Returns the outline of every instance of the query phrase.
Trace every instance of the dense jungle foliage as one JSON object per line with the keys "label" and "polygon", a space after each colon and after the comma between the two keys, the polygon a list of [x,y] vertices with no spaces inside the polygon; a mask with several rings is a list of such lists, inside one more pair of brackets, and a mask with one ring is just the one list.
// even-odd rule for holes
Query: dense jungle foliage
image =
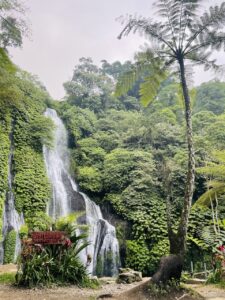
{"label": "dense jungle foliage", "polygon": [[[79,64],[75,67],[72,80],[64,84],[67,94],[65,101],[54,104],[64,121],[69,133],[69,142],[72,156],[71,169],[78,181],[81,189],[85,192],[101,206],[106,218],[116,225],[117,233],[120,243],[122,263],[128,266],[142,271],[146,274],[151,274],[156,270],[160,257],[169,252],[166,202],[169,197],[172,203],[171,212],[174,222],[173,226],[176,228],[182,206],[187,166],[187,158],[184,115],[179,86],[172,76],[164,82],[156,99],[149,107],[144,109],[140,104],[138,91],[140,82],[125,96],[116,99],[113,93],[118,77],[132,66],[131,62],[115,62],[111,64],[103,60],[101,67],[96,66],[90,58],[81,58]],[[211,229],[215,210],[221,221],[224,217],[224,206],[222,201],[216,206],[212,213],[209,201],[198,204],[199,197],[207,191],[207,181],[217,175],[209,170],[204,170],[200,168],[211,162],[221,165],[220,157],[223,153],[224,146],[225,106],[225,83],[218,81],[210,81],[191,91],[192,99],[194,139],[198,171],[194,196],[194,205],[191,214],[188,238],[188,253],[186,261],[186,268],[190,269],[190,261],[194,262],[195,268],[203,270],[203,262],[207,263],[210,268],[212,245],[213,234]],[[214,150],[221,150],[216,158]],[[214,218],[214,222],[220,222]],[[208,233],[204,232],[207,227]]]}
{"label": "dense jungle foliage", "polygon": [[[187,158],[183,109],[178,85],[173,77],[164,82],[156,99],[147,109],[140,106],[138,90],[140,82],[125,96],[117,98],[113,94],[118,77],[123,72],[128,70],[132,65],[130,61],[123,63],[102,61],[101,67],[95,66],[90,58],[82,58],[75,68],[72,80],[63,84],[67,93],[65,101],[59,102],[52,101],[45,89],[36,78],[14,66],[5,52],[1,49],[0,70],[0,173],[0,218],[2,227],[4,203],[8,188],[8,158],[11,144],[13,147],[13,183],[16,207],[19,213],[23,213],[26,223],[21,229],[21,237],[28,229],[43,230],[49,228],[51,221],[46,214],[46,205],[51,197],[51,188],[47,178],[42,152],[43,143],[51,146],[53,124],[43,114],[47,106],[55,108],[63,120],[68,130],[71,153],[71,172],[79,183],[80,189],[85,192],[100,205],[106,218],[116,226],[118,239],[120,243],[121,261],[123,265],[151,274],[156,270],[160,257],[169,252],[166,202],[169,196],[172,203],[171,211],[176,229],[183,196]],[[194,137],[198,170],[194,198],[194,204],[191,214],[188,238],[188,251],[185,268],[190,269],[190,261],[194,262],[195,270],[202,270],[202,262],[210,263],[213,246],[217,241],[212,230],[214,224],[220,229],[224,229],[225,208],[223,203],[224,183],[224,176],[225,104],[225,83],[218,81],[210,81],[192,90],[193,123]],[[12,262],[14,254],[12,250],[16,236],[12,229],[5,241],[5,262]],[[217,189],[219,201],[213,204],[213,214],[207,191],[207,183],[211,191]],[[210,196],[213,203],[215,193]]]}
{"label": "dense jungle foliage", "polygon": [[[42,147],[43,143],[51,144],[51,134],[53,126],[50,120],[42,115],[50,98],[48,94],[35,77],[17,68],[9,59],[5,51],[1,49],[0,54],[0,153],[0,235],[2,235],[2,228],[4,205],[8,190],[9,155],[11,150],[13,153],[13,190],[15,198],[15,205],[18,212],[23,214],[26,222],[30,229],[44,229],[48,227],[48,218],[46,214],[46,204],[49,200],[51,195],[51,190],[46,173],[42,152]],[[5,253],[4,257],[5,263],[12,262],[14,258],[14,254],[16,234],[13,230],[8,232],[7,236],[4,243]]]}

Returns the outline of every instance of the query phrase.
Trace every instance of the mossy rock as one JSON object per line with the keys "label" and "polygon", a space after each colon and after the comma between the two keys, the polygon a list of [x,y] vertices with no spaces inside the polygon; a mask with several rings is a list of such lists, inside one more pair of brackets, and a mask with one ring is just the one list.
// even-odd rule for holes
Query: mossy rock
{"label": "mossy rock", "polygon": [[119,270],[119,274],[117,279],[117,283],[119,283],[130,284],[130,283],[142,281],[142,273],[137,271],[135,271],[129,268],[120,268]]}

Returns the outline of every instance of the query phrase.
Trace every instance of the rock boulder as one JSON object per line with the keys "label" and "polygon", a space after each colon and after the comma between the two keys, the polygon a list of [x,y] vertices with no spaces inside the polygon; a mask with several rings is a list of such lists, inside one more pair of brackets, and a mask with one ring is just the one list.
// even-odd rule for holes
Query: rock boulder
{"label": "rock boulder", "polygon": [[117,279],[117,283],[121,283],[130,284],[130,283],[142,281],[142,273],[137,271],[135,271],[129,268],[120,268],[119,270],[119,274]]}

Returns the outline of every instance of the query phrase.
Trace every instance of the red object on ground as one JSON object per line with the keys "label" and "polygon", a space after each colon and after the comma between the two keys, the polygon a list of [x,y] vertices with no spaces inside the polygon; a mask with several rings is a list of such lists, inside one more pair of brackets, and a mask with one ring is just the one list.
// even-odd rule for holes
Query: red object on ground
{"label": "red object on ground", "polygon": [[65,242],[66,236],[65,232],[57,231],[42,231],[38,232],[33,232],[31,233],[32,243],[35,244],[64,244]]}

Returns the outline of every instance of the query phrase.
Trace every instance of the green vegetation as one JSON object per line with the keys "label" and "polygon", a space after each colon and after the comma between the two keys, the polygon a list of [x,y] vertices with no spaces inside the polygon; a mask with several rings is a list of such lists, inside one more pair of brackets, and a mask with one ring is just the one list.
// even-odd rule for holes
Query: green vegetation
{"label": "green vegetation", "polygon": [[[50,98],[45,90],[34,76],[20,70],[14,66],[3,49],[0,49],[0,53],[2,58],[0,65],[0,104],[0,138],[1,140],[0,151],[0,231],[2,235],[3,212],[6,195],[8,188],[8,160],[11,144],[13,151],[13,164],[12,168],[13,176],[13,188],[15,199],[16,208],[19,213],[23,212],[26,222],[30,229],[45,229],[49,228],[49,220],[47,225],[44,220],[47,219],[46,210],[46,205],[51,196],[49,183],[47,177],[42,154],[42,147],[44,143],[50,147],[52,142],[52,132],[53,126],[51,121],[42,115]],[[4,244],[5,250],[4,263],[13,262],[14,258],[15,240],[15,231],[9,231]]]}
{"label": "green vegetation", "polygon": [[[87,96],[82,94],[82,103],[77,100],[81,98],[67,89],[68,97],[67,101],[57,104],[56,108],[63,119],[69,131],[69,141],[72,157],[71,169],[83,190],[112,215],[116,216],[116,224],[121,250],[121,261],[127,266],[140,270],[145,274],[153,274],[156,270],[161,256],[169,252],[169,243],[167,229],[167,200],[169,196],[174,231],[177,228],[183,201],[187,162],[187,155],[185,139],[185,126],[183,118],[183,107],[178,96],[180,92],[175,80],[171,77],[161,85],[157,100],[147,108],[142,108],[138,105],[137,90],[131,90],[128,95],[117,98],[111,96],[112,86],[108,93],[100,93],[102,101],[108,101],[106,107],[100,109],[84,104]],[[201,95],[207,89],[215,83],[215,86],[225,87],[224,83],[215,81],[203,84],[193,92],[193,128],[197,167],[202,167],[206,159],[213,160],[212,151],[222,147],[223,136],[215,142],[215,132],[219,132],[224,115],[223,110],[215,115],[212,110],[200,109]],[[209,226],[212,221],[211,208],[201,208],[196,201],[206,190],[206,177],[199,171],[196,176],[196,187],[193,198],[196,205],[192,210],[190,216],[187,245],[188,250],[185,261],[185,268],[189,270],[191,260],[197,271],[203,260],[210,268],[210,259],[211,247],[203,248],[204,240],[200,232],[201,228]],[[87,60],[83,60],[75,69],[83,70],[83,62],[88,70],[98,70],[92,79],[92,73],[80,72],[78,78],[75,74],[72,81],[79,82],[79,76],[87,77],[91,80],[96,80],[96,74],[107,76],[111,75],[117,63],[119,67],[118,72],[107,80],[116,80],[122,72],[133,66],[131,62],[122,64],[118,62],[111,64],[105,61],[99,69],[89,58],[87,67]],[[136,101],[137,106],[126,105],[131,98]],[[224,219],[223,206],[221,201],[220,218]],[[212,101],[216,101],[217,93],[211,93]],[[101,262],[99,258],[97,266],[101,271]],[[220,100],[225,94],[222,87]],[[93,96],[99,96],[99,90],[95,95],[93,90]],[[86,118],[76,120],[85,114]]]}
{"label": "green vegetation", "polygon": [[4,242],[4,263],[6,264],[12,262],[14,262],[15,251],[16,241],[16,232],[13,230],[11,230],[6,236]]}
{"label": "green vegetation", "polygon": [[[180,96],[184,111],[185,131],[187,155],[186,177],[184,191],[182,207],[180,214],[179,222],[175,229],[172,222],[173,217],[170,211],[170,197],[167,197],[167,223],[170,248],[170,254],[177,255],[177,258],[182,260],[182,267],[184,261],[187,248],[188,225],[194,193],[196,170],[196,161],[193,138],[192,113],[192,107],[194,103],[192,94],[196,95],[190,91],[187,79],[188,74],[187,69],[187,63],[191,63],[196,66],[199,65],[203,66],[206,70],[218,68],[214,60],[209,59],[210,55],[216,50],[218,51],[225,43],[225,38],[223,33],[217,31],[219,28],[224,30],[225,8],[225,3],[211,7],[200,16],[199,6],[201,1],[193,1],[159,0],[155,4],[160,21],[154,21],[149,18],[133,16],[123,19],[123,29],[119,36],[121,38],[130,34],[131,32],[143,34],[150,40],[150,45],[145,53],[140,53],[137,57],[137,61],[133,68],[122,75],[117,83],[116,95],[121,96],[127,93],[135,84],[138,80],[142,80],[139,89],[141,102],[146,106],[152,102],[157,97],[159,89],[174,67],[178,70],[180,90],[178,88],[178,96]],[[153,282],[160,283],[165,277],[166,269],[157,277],[153,277]],[[203,109],[213,109],[210,102],[207,108],[204,104]],[[172,114],[169,114],[170,119],[174,120]],[[168,279],[171,279],[170,274]],[[216,113],[216,106],[214,110]]]}
{"label": "green vegetation", "polygon": [[20,1],[16,0],[1,0],[0,7],[1,18],[0,23],[0,47],[5,49],[8,47],[21,47],[23,39],[23,35],[25,34],[27,30],[27,26],[24,20],[24,9]]}
{"label": "green vegetation", "polygon": [[2,224],[3,220],[2,218],[4,206],[5,198],[5,192],[7,188],[8,167],[8,159],[10,143],[9,138],[9,126],[10,122],[8,114],[3,121],[2,119],[0,130],[0,138],[1,142],[0,147],[0,166],[1,164],[0,173],[0,240],[2,237]]}
{"label": "green vegetation", "polygon": [[23,147],[20,149],[18,144],[18,148],[16,148],[14,157],[15,161],[15,171],[16,173],[14,181],[15,185],[16,207],[19,212],[23,211],[26,218],[35,216],[39,211],[45,211],[46,206],[47,202],[50,198],[50,188],[45,169],[42,155],[36,152],[32,149],[28,147]]}
{"label": "green vegetation", "polygon": [[69,223],[63,222],[67,224],[66,231],[68,236],[61,245],[49,245],[41,246],[43,245],[30,246],[25,244],[23,246],[21,258],[19,264],[19,268],[16,277],[16,283],[20,286],[26,286],[30,288],[37,286],[41,287],[48,286],[55,284],[59,285],[64,284],[75,284],[84,287],[92,287],[97,286],[98,282],[89,278],[85,267],[80,261],[79,254],[88,244],[87,242],[83,242],[85,235],[77,235],[76,232],[77,227]]}
{"label": "green vegetation", "polygon": [[[20,238],[27,237],[30,230],[47,230],[52,227],[70,233],[74,223],[83,213],[70,215],[53,223],[46,213],[46,206],[51,197],[51,187],[47,177],[42,151],[43,145],[51,147],[53,142],[52,131],[54,127],[51,121],[43,115],[47,106],[54,107],[65,123],[68,133],[71,156],[71,174],[75,176],[81,190],[87,193],[102,209],[103,213],[116,227],[120,245],[121,262],[124,266],[136,269],[146,275],[152,275],[156,271],[161,257],[170,253],[185,255],[185,269],[190,271],[190,264],[194,262],[194,271],[201,271],[203,262],[211,269],[211,257],[225,241],[224,169],[225,159],[225,82],[211,81],[191,90],[187,87],[185,59],[208,67],[216,67],[214,61],[210,61],[206,50],[219,49],[224,42],[224,35],[214,28],[224,25],[224,4],[212,9],[196,22],[198,1],[170,1],[159,1],[161,18],[166,16],[166,21],[153,23],[143,17],[125,20],[125,27],[120,36],[128,35],[132,29],[147,34],[159,43],[157,48],[136,54],[134,62],[128,61],[124,63],[102,61],[102,66],[96,66],[90,58],[81,58],[73,73],[72,80],[64,84],[67,95],[65,101],[53,102],[43,86],[36,77],[17,68],[10,60],[4,48],[11,46],[21,46],[23,33],[25,29],[16,17],[13,27],[8,27],[2,18],[0,21],[0,142],[0,236],[1,241],[4,204],[8,190],[8,163],[10,147],[13,152],[12,173],[16,210],[24,215],[25,225],[20,228]],[[85,286],[90,285],[85,268],[78,259],[78,254],[86,244],[79,247],[77,236],[72,235],[72,247],[46,247],[39,252],[34,250],[28,260],[22,258],[22,272],[17,275],[17,284],[26,286],[60,284],[67,282]],[[9,229],[4,244],[5,255],[4,263],[13,262],[16,234],[14,230]],[[21,9],[17,1],[2,0],[0,6],[0,11],[8,13],[16,9],[20,15]],[[181,85],[177,83],[177,76],[168,69],[174,63],[178,63]],[[102,262],[99,256],[97,262],[97,275],[102,274]],[[108,267],[112,262],[112,251],[107,252]],[[217,275],[220,270],[216,269],[211,280],[218,281]],[[85,232],[88,227],[83,225],[79,227]]]}
{"label": "green vegetation", "polygon": [[4,274],[0,274],[0,284],[14,284],[15,282],[15,274],[13,273],[2,273]]}

